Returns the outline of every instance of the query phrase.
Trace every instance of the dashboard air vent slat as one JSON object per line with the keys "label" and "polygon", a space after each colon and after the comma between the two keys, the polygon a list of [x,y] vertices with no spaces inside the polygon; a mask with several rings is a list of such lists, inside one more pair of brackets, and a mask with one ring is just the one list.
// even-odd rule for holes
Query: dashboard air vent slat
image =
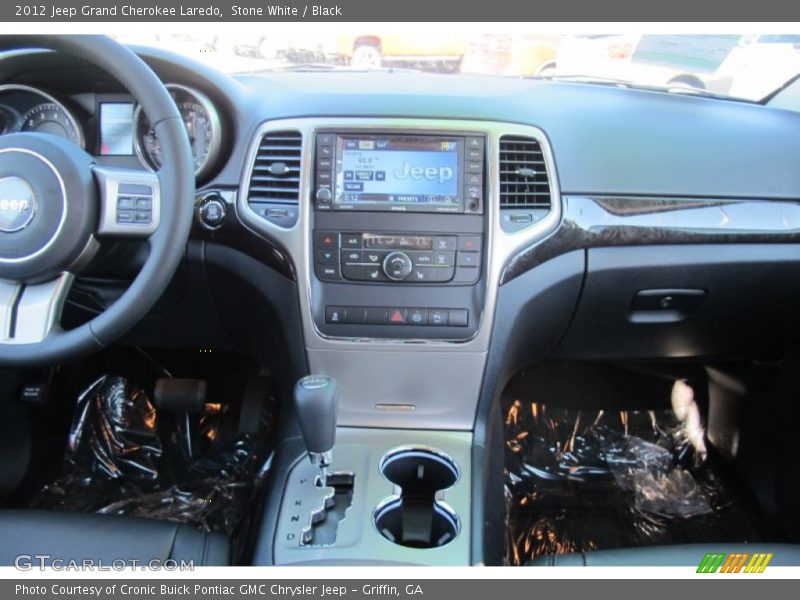
{"label": "dashboard air vent slat", "polygon": [[256,155],[249,182],[248,202],[261,202],[297,204],[299,200],[300,174],[302,139],[301,133],[297,131],[277,131],[264,134],[260,142]]}
{"label": "dashboard air vent slat", "polygon": [[543,153],[539,143],[535,138],[513,135],[505,135],[500,138],[500,209],[549,208],[551,205],[551,195],[550,182]]}

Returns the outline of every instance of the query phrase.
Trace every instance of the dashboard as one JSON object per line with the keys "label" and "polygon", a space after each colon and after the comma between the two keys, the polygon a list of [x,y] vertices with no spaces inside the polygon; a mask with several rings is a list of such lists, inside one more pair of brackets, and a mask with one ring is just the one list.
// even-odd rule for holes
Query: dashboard
{"label": "dashboard", "polygon": [[[800,333],[795,310],[800,233],[800,114],[751,103],[576,83],[394,72],[283,72],[229,76],[196,61],[156,49],[136,48],[173,92],[191,139],[197,173],[196,223],[191,238],[206,265],[196,279],[195,296],[214,295],[186,326],[197,336],[195,323],[214,314],[240,333],[241,344],[260,344],[266,330],[283,340],[299,339],[298,370],[334,375],[342,385],[342,425],[471,429],[481,395],[500,389],[507,374],[541,357],[593,359],[683,358],[751,353]],[[104,165],[158,168],[160,147],[135,101],[103,74],[73,58],[30,53],[0,59],[0,80],[9,82],[0,96],[4,133],[37,126],[75,140]],[[210,272],[236,270],[243,287],[221,274],[209,293]]]}

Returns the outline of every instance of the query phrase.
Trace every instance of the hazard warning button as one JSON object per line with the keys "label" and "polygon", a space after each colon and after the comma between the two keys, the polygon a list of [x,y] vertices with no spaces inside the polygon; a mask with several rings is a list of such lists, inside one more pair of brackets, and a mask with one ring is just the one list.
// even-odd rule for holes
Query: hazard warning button
{"label": "hazard warning button", "polygon": [[403,308],[389,308],[388,313],[388,320],[389,324],[401,325],[407,323],[407,309]]}

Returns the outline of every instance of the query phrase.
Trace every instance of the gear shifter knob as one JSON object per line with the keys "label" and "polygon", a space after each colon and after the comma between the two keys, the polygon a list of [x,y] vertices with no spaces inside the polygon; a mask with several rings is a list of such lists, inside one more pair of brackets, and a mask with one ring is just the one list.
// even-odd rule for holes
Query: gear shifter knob
{"label": "gear shifter knob", "polygon": [[294,394],[297,411],[304,440],[312,463],[324,470],[331,462],[336,430],[336,417],[338,401],[338,385],[335,379],[327,376],[311,375],[299,380],[295,387]]}

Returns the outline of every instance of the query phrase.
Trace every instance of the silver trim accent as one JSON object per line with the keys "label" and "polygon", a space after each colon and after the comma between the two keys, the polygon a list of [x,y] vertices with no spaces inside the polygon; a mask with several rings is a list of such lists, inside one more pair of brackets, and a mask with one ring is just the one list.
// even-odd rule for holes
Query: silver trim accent
{"label": "silver trim accent", "polygon": [[18,284],[6,281],[0,282],[0,326],[2,326],[2,336],[0,342],[4,344],[29,344],[44,341],[58,323],[70,288],[74,279],[74,274],[64,272],[54,279],[43,283],[32,285]]}
{"label": "silver trim accent", "polygon": [[[349,564],[470,565],[471,513],[471,459],[472,433],[466,432],[418,430],[354,428],[338,427],[337,432],[336,456],[332,473],[343,472],[352,473],[354,477],[353,498],[345,518],[339,522],[335,543],[328,546],[300,546],[298,540],[305,523],[298,507],[308,507],[308,497],[317,497],[321,488],[311,486],[317,470],[300,453],[286,480],[274,539],[270,540],[276,565],[307,564],[340,564],[346,560]],[[445,508],[459,517],[459,534],[444,546],[426,549],[418,549],[392,543],[374,528],[373,511],[395,492],[394,486],[383,477],[377,468],[381,458],[409,442],[412,447],[433,447],[450,456],[463,476],[447,490],[447,502],[437,499]]]}
{"label": "silver trim accent", "polygon": [[393,411],[412,411],[416,409],[416,407],[414,404],[392,403],[376,403],[374,407],[378,410]]}
{"label": "silver trim accent", "polygon": [[0,263],[19,263],[24,262],[43,253],[53,245],[59,236],[66,221],[68,211],[67,194],[66,188],[63,179],[58,171],[52,163],[46,158],[37,152],[24,148],[12,147],[0,150],[0,154],[16,152],[30,155],[42,161],[53,173],[58,181],[61,192],[61,198],[63,210],[61,218],[55,231],[47,243],[36,251],[23,257],[11,258],[0,257]]}
{"label": "silver trim accent", "polygon": [[[207,95],[194,88],[174,83],[168,83],[164,86],[169,90],[175,90],[180,91],[192,97],[206,111],[211,129],[211,140],[206,158],[195,170],[195,178],[199,180],[206,176],[211,168],[217,161],[219,157],[222,143],[222,132],[220,115],[214,104]],[[145,167],[153,171],[157,170],[153,160],[142,146],[139,134],[139,121],[143,112],[141,105],[137,103],[133,116],[134,136],[134,149],[139,159]]]}
{"label": "silver trim accent", "polygon": [[[95,165],[91,168],[97,179],[100,190],[100,215],[98,229],[98,235],[115,235],[129,237],[147,237],[151,235],[157,230],[160,220],[160,183],[157,175],[149,171]],[[147,185],[152,189],[152,220],[149,224],[127,223],[117,223],[117,203],[118,189],[121,184]]]}
{"label": "silver trim accent", "polygon": [[323,471],[332,464],[333,458],[333,451],[330,450],[322,452],[307,452],[311,463],[319,468]]}
{"label": "silver trim accent", "polygon": [[[442,545],[438,545],[430,548],[415,548],[414,551],[419,552],[428,552],[439,548],[443,548],[458,538],[461,533],[461,520],[458,514],[454,511],[452,507],[442,500],[436,499],[433,504],[434,510],[452,523],[456,532],[455,535]],[[386,536],[382,531],[378,529],[377,520],[383,516],[383,514],[399,506],[402,499],[400,495],[392,495],[379,503],[372,512],[372,525],[376,533],[391,543],[402,546],[402,545]]]}
{"label": "silver trim accent", "polygon": [[379,462],[379,469],[384,478],[391,482],[384,473],[385,467],[393,461],[403,456],[413,455],[415,452],[424,454],[432,457],[442,463],[453,469],[455,473],[455,481],[447,489],[451,488],[457,484],[461,476],[461,472],[455,460],[446,453],[434,447],[428,445],[412,444],[406,444],[394,448],[385,453]]}
{"label": "silver trim accent", "polygon": [[[222,227],[225,221],[227,215],[228,205],[222,196],[215,192],[210,192],[195,199],[196,220],[200,226],[209,231],[215,231]],[[205,206],[211,203],[217,203],[221,206],[222,218],[217,225],[210,225],[203,219],[202,212]]]}
{"label": "silver trim accent", "polygon": [[[287,249],[296,266],[300,291],[301,315],[307,350],[362,350],[366,349],[394,351],[400,345],[410,350],[487,352],[489,345],[501,274],[505,266],[514,255],[544,238],[555,230],[562,214],[560,190],[553,156],[547,137],[540,129],[530,126],[494,121],[410,118],[305,118],[268,121],[260,126],[253,136],[243,170],[238,201],[238,214],[248,228]],[[313,274],[312,237],[314,213],[312,198],[313,140],[318,129],[338,129],[350,132],[442,134],[462,133],[487,136],[487,184],[489,193],[484,202],[484,209],[490,224],[486,232],[488,257],[486,294],[484,309],[476,336],[466,341],[329,337],[317,330],[312,314],[311,281]],[[535,138],[541,146],[550,179],[551,193],[551,210],[547,217],[516,233],[507,233],[501,227],[499,211],[499,140],[502,135],[521,135]],[[258,216],[248,205],[249,182],[259,144],[265,133],[283,130],[296,130],[302,134],[298,221],[291,227],[283,228]]]}
{"label": "silver trim accent", "polygon": [[[47,103],[52,103],[58,106],[67,115],[76,131],[78,138],[79,146],[85,150],[85,136],[79,121],[71,111],[61,102],[53,96],[35,87],[19,84],[4,84],[0,86],[0,94],[7,91],[23,91],[38,95],[47,100]],[[24,113],[20,115],[14,131],[19,133],[23,121],[21,117],[28,113],[32,109],[46,103],[40,103],[33,106]]]}

